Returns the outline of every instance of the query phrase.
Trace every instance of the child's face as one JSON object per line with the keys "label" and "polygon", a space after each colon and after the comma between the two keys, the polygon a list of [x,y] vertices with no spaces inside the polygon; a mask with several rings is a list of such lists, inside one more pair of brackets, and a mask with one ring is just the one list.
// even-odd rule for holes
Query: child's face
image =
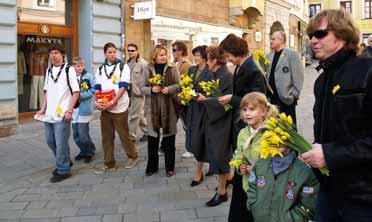
{"label": "child's face", "polygon": [[85,68],[83,63],[79,63],[81,64],[75,64],[74,67],[78,75],[79,75],[83,72],[84,68]]}
{"label": "child's face", "polygon": [[266,111],[262,108],[259,106],[257,106],[255,107],[250,104],[248,104],[248,105],[242,108],[242,111],[243,121],[253,128],[256,129],[264,122],[267,111]]}

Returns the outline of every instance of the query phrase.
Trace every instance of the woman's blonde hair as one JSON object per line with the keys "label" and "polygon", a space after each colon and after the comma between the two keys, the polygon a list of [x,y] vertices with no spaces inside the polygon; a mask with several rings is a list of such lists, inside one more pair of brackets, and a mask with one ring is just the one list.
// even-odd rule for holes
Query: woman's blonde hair
{"label": "woman's blonde hair", "polygon": [[168,51],[166,47],[162,45],[156,45],[153,50],[152,53],[152,57],[153,63],[156,63],[156,59],[163,49],[165,51],[168,56]]}
{"label": "woman's blonde hair", "polygon": [[243,114],[243,108],[250,105],[251,106],[255,108],[259,107],[267,112],[265,117],[265,121],[269,118],[273,116],[277,116],[279,112],[276,106],[268,102],[267,98],[264,93],[256,92],[252,92],[247,94],[242,98],[240,105],[240,115],[242,120]]}
{"label": "woman's blonde hair", "polygon": [[313,33],[317,30],[319,25],[324,18],[328,24],[327,28],[331,30],[338,39],[343,39],[346,43],[344,48],[357,52],[359,51],[360,32],[352,17],[348,12],[343,9],[331,9],[327,10],[323,10],[310,19],[309,23],[306,30],[308,34]]}

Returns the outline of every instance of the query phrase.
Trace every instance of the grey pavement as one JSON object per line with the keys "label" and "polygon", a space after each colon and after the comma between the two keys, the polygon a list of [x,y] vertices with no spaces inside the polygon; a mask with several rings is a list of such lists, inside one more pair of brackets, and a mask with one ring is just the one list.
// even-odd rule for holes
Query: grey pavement
{"label": "grey pavement", "polygon": [[[184,150],[184,133],[180,125],[176,141],[176,175],[170,179],[165,176],[164,163],[163,157],[160,158],[160,172],[150,177],[143,176],[147,158],[146,143],[137,143],[140,154],[140,161],[136,168],[128,170],[124,169],[124,165],[127,159],[117,138],[116,143],[116,158],[120,169],[116,172],[101,174],[94,174],[94,169],[103,165],[103,157],[100,134],[99,120],[94,120],[91,124],[91,135],[97,147],[97,154],[94,161],[90,164],[85,164],[75,161],[73,168],[73,177],[58,184],[50,184],[49,179],[54,166],[54,159],[52,153],[45,143],[43,124],[35,122],[21,124],[16,135],[0,139],[0,222],[4,221],[41,222],[47,221],[66,222],[145,222],[149,221],[174,222],[192,221],[191,222],[227,221],[229,202],[224,203],[219,206],[211,208],[205,207],[205,203],[214,193],[217,181],[215,176],[206,178],[202,184],[192,189],[189,185],[192,179],[196,162],[193,158],[185,159],[180,157]],[[312,66],[306,69],[304,90],[300,99],[297,113],[299,130],[311,141],[312,137],[312,108],[314,101],[312,93],[313,83],[317,75]],[[79,153],[75,144],[70,140],[72,158]],[[231,198],[231,186],[228,193]]]}

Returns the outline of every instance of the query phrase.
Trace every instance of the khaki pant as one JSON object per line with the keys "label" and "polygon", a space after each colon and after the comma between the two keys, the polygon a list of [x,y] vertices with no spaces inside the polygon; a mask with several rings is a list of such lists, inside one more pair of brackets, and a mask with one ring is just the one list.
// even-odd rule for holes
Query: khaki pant
{"label": "khaki pant", "polygon": [[30,101],[29,108],[33,110],[36,110],[40,108],[44,101],[44,76],[39,76],[35,75],[33,76],[32,77],[31,86]]}
{"label": "khaki pant", "polygon": [[100,119],[101,121],[101,126],[102,142],[104,154],[104,165],[110,168],[115,166],[114,152],[115,130],[116,130],[118,134],[122,144],[124,150],[129,158],[134,159],[138,159],[138,154],[134,142],[129,139],[128,118],[128,111],[121,113],[113,113],[106,111],[102,111]]}
{"label": "khaki pant", "polygon": [[147,128],[146,120],[144,116],[144,105],[145,99],[144,97],[140,97],[132,96],[131,99],[131,104],[129,108],[128,122],[129,126],[129,136],[132,141],[136,141],[136,137],[138,128],[139,126],[140,128],[145,135],[147,132]]}

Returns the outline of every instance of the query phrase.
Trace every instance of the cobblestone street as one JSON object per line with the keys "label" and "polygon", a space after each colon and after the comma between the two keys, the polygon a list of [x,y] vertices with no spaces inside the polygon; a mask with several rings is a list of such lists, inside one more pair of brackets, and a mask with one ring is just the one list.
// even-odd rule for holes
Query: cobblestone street
{"label": "cobblestone street", "polygon": [[[177,148],[176,157],[176,175],[170,179],[165,176],[164,163],[163,157],[160,158],[160,172],[150,177],[145,177],[144,173],[147,157],[147,148],[146,143],[137,143],[140,153],[140,161],[136,168],[129,170],[124,169],[126,158],[117,138],[116,143],[116,156],[120,168],[117,172],[102,174],[95,174],[94,169],[103,165],[103,157],[100,134],[99,121],[98,119],[91,123],[91,134],[98,150],[94,161],[90,165],[74,161],[72,178],[57,184],[50,184],[49,179],[54,166],[52,153],[45,143],[43,123],[35,122],[20,124],[16,135],[0,139],[0,221],[33,221],[42,222],[46,221],[71,222],[136,222],[159,221],[163,222],[204,221],[217,221],[226,222],[229,206],[228,202],[212,208],[206,208],[205,203],[214,193],[217,182],[215,176],[207,177],[202,184],[193,188],[189,187],[193,176],[195,163],[195,159],[182,159],[181,155],[184,151],[184,133],[180,125],[176,143]],[[304,87],[297,111],[299,130],[308,139],[312,142],[312,130],[313,82],[318,75],[313,66],[306,69]],[[71,158],[78,153],[77,147],[71,140]],[[231,187],[229,187],[229,199],[231,196]]]}

